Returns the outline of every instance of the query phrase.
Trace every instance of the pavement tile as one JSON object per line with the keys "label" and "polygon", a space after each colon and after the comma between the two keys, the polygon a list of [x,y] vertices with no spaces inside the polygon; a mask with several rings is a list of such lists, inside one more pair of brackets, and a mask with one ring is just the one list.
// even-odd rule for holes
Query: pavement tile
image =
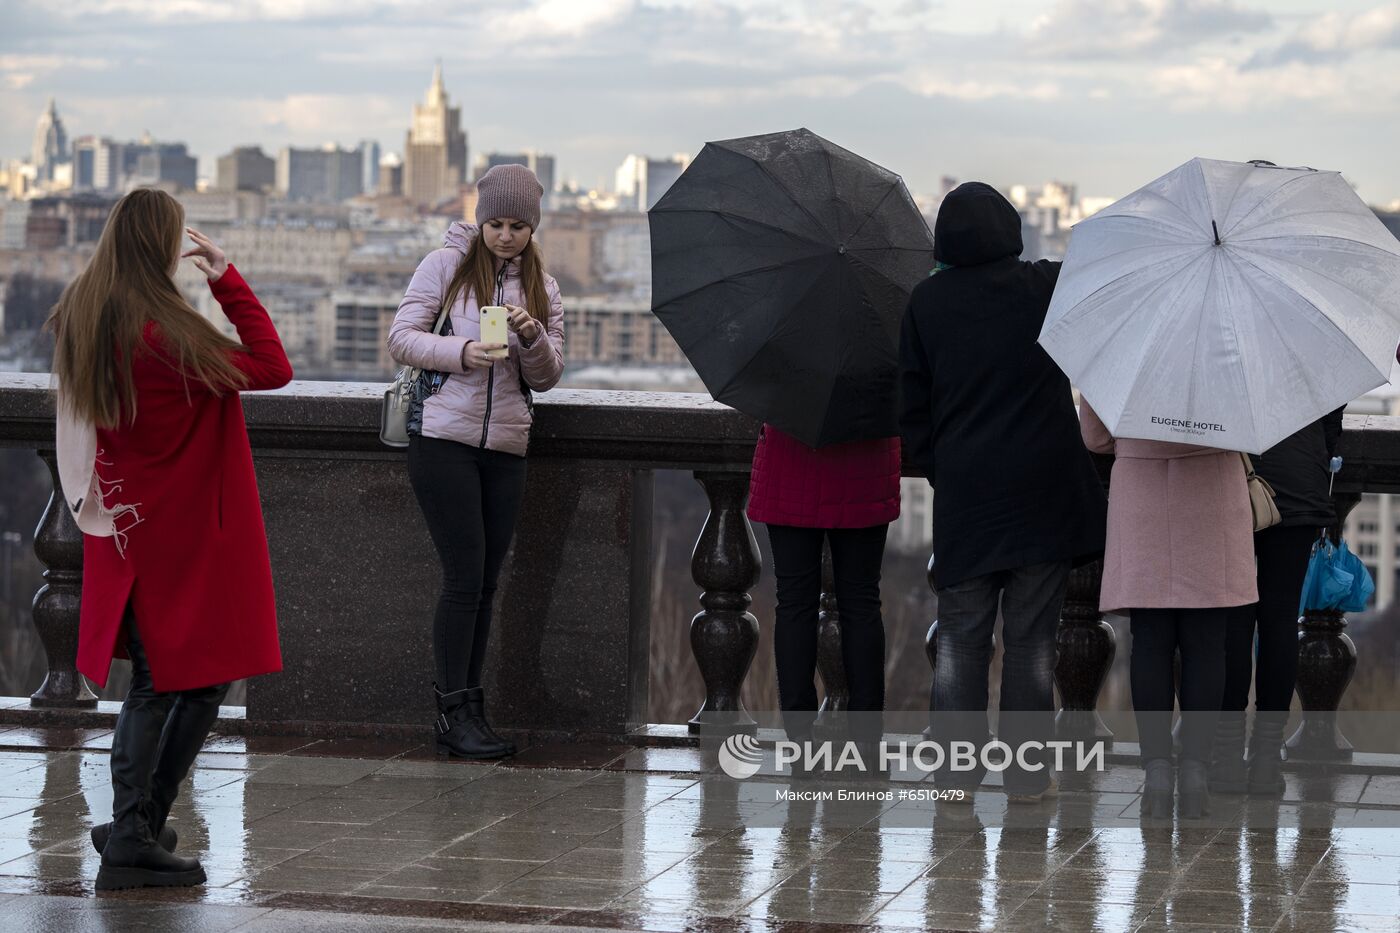
{"label": "pavement tile", "polygon": [[636,887],[635,882],[596,879],[541,878],[526,876],[504,885],[482,898],[482,902],[488,903],[580,909],[599,908]]}

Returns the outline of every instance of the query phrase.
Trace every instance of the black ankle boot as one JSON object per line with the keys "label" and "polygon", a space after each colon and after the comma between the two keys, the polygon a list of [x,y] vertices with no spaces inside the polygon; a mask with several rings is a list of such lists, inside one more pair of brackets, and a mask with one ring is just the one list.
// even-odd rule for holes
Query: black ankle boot
{"label": "black ankle boot", "polygon": [[1199,819],[1209,814],[1208,770],[1205,762],[1193,759],[1183,759],[1180,764],[1178,775],[1178,816],[1184,819]]}
{"label": "black ankle boot", "polygon": [[1281,766],[1281,750],[1287,713],[1263,712],[1256,715],[1248,756],[1248,794],[1255,796],[1280,798],[1286,789]]}
{"label": "black ankle boot", "polygon": [[1165,758],[1149,759],[1145,764],[1145,782],[1141,807],[1141,816],[1153,819],[1170,819],[1172,812],[1174,777],[1171,761]]}
{"label": "black ankle boot", "polygon": [[505,747],[507,755],[513,755],[517,752],[514,743],[499,736],[494,730],[486,719],[484,713],[484,689],[480,687],[466,689],[466,702],[468,714],[478,721],[478,726],[488,739]]}
{"label": "black ankle boot", "polygon": [[436,749],[439,754],[471,759],[491,759],[504,757],[510,754],[506,745],[500,742],[491,740],[481,728],[482,720],[472,716],[468,709],[467,689],[444,693],[434,686],[439,714],[434,726],[436,735]]}
{"label": "black ankle boot", "polygon": [[1228,711],[1220,714],[1215,730],[1209,776],[1209,789],[1211,793],[1226,794],[1244,794],[1247,788],[1247,779],[1244,756],[1245,738],[1245,718],[1243,712]]}

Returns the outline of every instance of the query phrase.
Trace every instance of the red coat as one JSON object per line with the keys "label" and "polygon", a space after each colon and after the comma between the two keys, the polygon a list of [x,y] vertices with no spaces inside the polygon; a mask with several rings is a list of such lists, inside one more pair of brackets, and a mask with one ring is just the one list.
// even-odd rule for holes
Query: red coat
{"label": "red coat", "polygon": [[898,517],[900,506],[901,444],[898,437],[843,443],[814,449],[765,423],[754,452],[748,513],[750,520],[779,525],[818,528],[863,528],[892,522]]}
{"label": "red coat", "polygon": [[[208,686],[281,669],[271,570],[253,463],[239,394],[214,395],[196,381],[184,379],[160,349],[159,331],[147,324],[144,347],[132,361],[138,411],[134,424],[97,432],[98,470],[104,480],[121,483],[121,502],[136,504],[140,522],[119,517],[116,528],[126,533],[124,558],[112,537],[84,536],[84,578],[77,668],[91,680],[105,685],[112,658],[126,652],[120,626],[129,599],[148,655],[155,690],[165,692]],[[292,370],[267,312],[232,265],[210,288],[248,351],[235,354],[236,365],[249,377],[247,389],[273,389],[290,382]]]}

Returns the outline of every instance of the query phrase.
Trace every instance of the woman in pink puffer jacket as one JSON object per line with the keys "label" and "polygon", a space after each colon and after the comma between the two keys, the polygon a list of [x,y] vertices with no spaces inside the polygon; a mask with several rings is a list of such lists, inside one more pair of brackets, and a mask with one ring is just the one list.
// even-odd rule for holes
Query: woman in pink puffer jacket
{"label": "woman in pink puffer jacket", "polygon": [[[428,255],[416,270],[390,330],[387,346],[396,361],[422,369],[409,419],[408,473],[443,567],[443,584],[434,619],[435,691],[439,715],[435,723],[437,751],[466,758],[496,758],[514,753],[514,746],[497,736],[485,719],[481,675],[498,575],[514,531],[525,480],[525,458],[532,419],[531,392],[552,389],[563,373],[563,309],[557,282],[546,274],[533,234],[539,223],[542,188],[532,172],[520,165],[491,168],[478,182],[477,226],[454,222],[442,248]],[[494,305],[508,309],[508,345],[481,343],[479,308]],[[440,334],[432,332],[443,304],[451,308]],[[505,348],[507,356],[494,360],[487,352]]]}

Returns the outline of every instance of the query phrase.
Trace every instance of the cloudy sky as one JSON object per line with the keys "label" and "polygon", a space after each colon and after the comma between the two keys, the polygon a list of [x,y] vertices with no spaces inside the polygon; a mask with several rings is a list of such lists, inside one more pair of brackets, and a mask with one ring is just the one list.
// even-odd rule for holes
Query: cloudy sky
{"label": "cloudy sky", "polygon": [[462,108],[472,151],[531,147],[558,154],[561,176],[604,185],[625,153],[695,152],[706,141],[804,125],[903,174],[914,191],[934,191],[942,174],[1006,185],[1056,179],[1078,182],[1082,194],[1119,196],[1194,155],[1340,168],[1370,202],[1387,203],[1400,197],[1400,3],[1371,0],[807,0],[519,0],[513,3],[448,0],[5,0],[0,5],[0,158],[27,154],[36,118],[52,95],[70,133],[187,140],[211,174],[214,157],[237,144],[260,143],[266,148],[378,139],[388,152],[401,150],[412,103],[423,96],[435,58],[443,60],[449,94]]}

